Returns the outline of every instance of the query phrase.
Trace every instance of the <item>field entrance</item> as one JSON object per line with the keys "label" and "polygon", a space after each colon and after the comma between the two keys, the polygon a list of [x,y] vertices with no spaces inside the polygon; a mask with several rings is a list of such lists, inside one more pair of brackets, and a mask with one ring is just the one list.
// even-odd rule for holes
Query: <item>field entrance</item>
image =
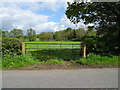
{"label": "field entrance", "polygon": [[79,43],[73,43],[75,44],[71,43],[25,43],[25,52],[26,54],[30,54],[34,57],[40,60],[53,59],[58,59],[69,60],[74,59],[72,60],[77,59],[81,58],[80,57],[81,51],[81,44]]}

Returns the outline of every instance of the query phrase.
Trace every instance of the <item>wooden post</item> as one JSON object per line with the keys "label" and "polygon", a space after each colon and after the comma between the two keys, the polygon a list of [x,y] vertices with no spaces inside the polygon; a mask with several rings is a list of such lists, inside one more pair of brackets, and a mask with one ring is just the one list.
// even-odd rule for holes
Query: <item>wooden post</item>
{"label": "wooden post", "polygon": [[86,45],[87,44],[83,43],[83,58],[86,58]]}
{"label": "wooden post", "polygon": [[22,42],[22,53],[24,56],[25,52],[25,43]]}

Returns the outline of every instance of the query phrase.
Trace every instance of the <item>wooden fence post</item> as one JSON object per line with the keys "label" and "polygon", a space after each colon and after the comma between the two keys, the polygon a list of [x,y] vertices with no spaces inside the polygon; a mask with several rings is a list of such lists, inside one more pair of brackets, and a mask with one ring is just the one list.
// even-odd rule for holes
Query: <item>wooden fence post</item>
{"label": "wooden fence post", "polygon": [[83,43],[82,47],[83,49],[83,58],[86,58],[86,43]]}
{"label": "wooden fence post", "polygon": [[22,42],[22,53],[24,56],[25,52],[25,43]]}

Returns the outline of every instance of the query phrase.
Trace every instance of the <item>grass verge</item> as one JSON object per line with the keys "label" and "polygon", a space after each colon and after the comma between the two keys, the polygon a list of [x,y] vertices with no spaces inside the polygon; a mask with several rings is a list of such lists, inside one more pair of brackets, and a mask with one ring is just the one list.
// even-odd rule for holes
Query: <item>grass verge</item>
{"label": "grass verge", "polygon": [[119,56],[112,56],[110,57],[106,56],[102,56],[91,53],[89,54],[88,54],[87,58],[82,58],[78,60],[76,60],[76,64],[77,63],[85,65],[95,65],[98,66],[96,65],[101,66],[99,65],[104,66],[116,66],[120,65],[120,63]]}
{"label": "grass verge", "polygon": [[8,55],[4,55],[2,59],[2,69],[17,69],[21,67],[27,66],[31,65],[36,64],[39,62],[37,60],[33,60],[32,57],[33,56],[28,55],[30,56],[26,55],[20,55],[14,56]]}
{"label": "grass verge", "polygon": [[[35,66],[39,68],[36,69],[42,68],[42,66],[47,69],[49,69],[51,66],[52,64],[52,68],[54,65],[54,68],[63,68],[61,67],[69,68],[69,66],[72,67],[71,65],[73,65],[73,67],[79,65],[81,69],[81,66],[85,66],[90,67],[88,66],[92,67],[91,66],[99,67],[100,66],[105,67],[109,66],[107,67],[112,66],[110,67],[115,66],[115,67],[119,65],[120,65],[119,56],[112,56],[110,57],[106,56],[102,56],[91,53],[89,54],[88,54],[87,58],[79,58],[81,59],[67,61],[67,62],[61,59],[49,59],[41,61],[36,59],[33,59],[33,56],[29,55],[18,55],[16,56],[4,55],[2,59],[2,69],[19,69],[23,67],[30,67],[36,65],[38,66]],[[35,69],[37,68],[33,68]]]}

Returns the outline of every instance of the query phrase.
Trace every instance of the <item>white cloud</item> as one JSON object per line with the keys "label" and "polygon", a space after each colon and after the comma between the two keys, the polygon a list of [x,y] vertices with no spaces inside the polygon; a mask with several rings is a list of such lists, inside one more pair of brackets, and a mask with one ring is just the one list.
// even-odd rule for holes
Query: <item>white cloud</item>
{"label": "white cloud", "polygon": [[32,12],[28,10],[23,10],[19,9],[19,10],[15,8],[6,8],[5,7],[1,8],[2,10],[2,12],[0,12],[0,20],[2,20],[2,27],[0,27],[1,28],[5,30],[11,30],[15,28],[20,28],[24,30],[26,29],[33,28],[37,25],[40,24],[44,23],[48,21],[49,16],[43,15],[39,15]]}
{"label": "white cloud", "polygon": [[41,2],[28,2],[30,1],[26,2],[11,2],[13,3],[7,2],[3,3],[3,6],[15,8],[19,9],[23,8],[21,9],[27,9],[32,11],[36,11],[41,10],[48,9],[54,12],[55,12],[61,8],[62,7],[66,7],[66,2],[62,2],[55,0],[54,0],[51,2],[44,2],[44,0]]}
{"label": "white cloud", "polygon": [[[51,10],[55,12],[60,9],[60,8],[64,6],[65,3],[63,2],[41,2],[43,3],[39,4],[39,9],[44,9],[42,10],[47,9]],[[34,8],[34,10],[35,10],[35,9]],[[36,8],[36,10],[37,10],[37,9]]]}
{"label": "white cloud", "polygon": [[[21,29],[25,31],[26,33],[27,29],[33,28],[38,33],[50,31],[53,32],[66,29],[67,27],[76,28],[86,28],[86,27],[83,23],[79,23],[77,27],[69,21],[65,15],[64,14],[62,18],[61,16],[60,22],[57,22],[49,21],[49,19],[52,15],[50,16],[37,14],[32,10],[39,10],[40,8],[44,10],[46,8],[50,9],[55,12],[62,6],[66,7],[65,1],[64,4],[56,2],[45,2],[41,4],[42,3],[38,4],[37,2],[31,3],[21,3],[23,4],[17,3],[10,3],[3,5],[3,6],[0,11],[0,20],[2,20],[2,26],[0,26],[1,29],[11,31],[9,30],[13,30],[15,28]],[[25,9],[26,8],[28,9]]]}

